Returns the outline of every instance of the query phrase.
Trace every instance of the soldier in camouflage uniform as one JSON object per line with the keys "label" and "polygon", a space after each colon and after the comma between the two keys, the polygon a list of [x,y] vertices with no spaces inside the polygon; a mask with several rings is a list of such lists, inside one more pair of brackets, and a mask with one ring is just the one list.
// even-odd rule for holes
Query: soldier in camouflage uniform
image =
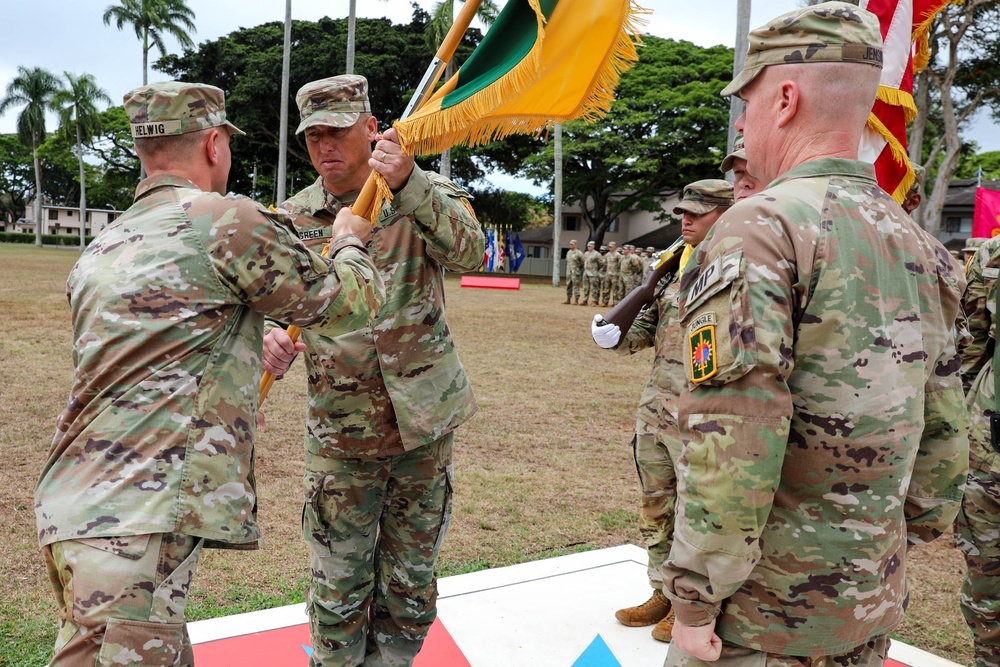
{"label": "soldier in camouflage uniform", "polygon": [[608,245],[608,249],[607,253],[604,257],[605,263],[605,271],[602,283],[600,306],[614,306],[621,297],[620,290],[620,274],[621,262],[623,255],[617,251],[617,243],[612,241]]}
{"label": "soldier in camouflage uniform", "polygon": [[[306,451],[304,535],[310,549],[312,582],[306,597],[313,645],[312,666],[399,666],[412,664],[435,617],[437,591],[434,567],[450,516],[453,483],[452,448],[455,430],[478,409],[445,318],[443,270],[473,271],[483,262],[485,238],[464,190],[438,174],[422,170],[402,151],[393,128],[377,141],[377,123],[370,111],[365,77],[346,74],[308,83],[296,95],[308,151],[320,178],[282,205],[295,215],[299,236],[318,246],[326,241],[336,212],[353,203],[372,168],[383,174],[395,195],[377,219],[368,248],[387,286],[386,301],[369,328],[336,337],[305,334],[309,397],[305,444]],[[283,329],[274,328],[265,341],[265,368],[281,374],[296,352]]]}
{"label": "soldier in camouflage uniform", "polygon": [[595,244],[592,240],[587,243],[587,250],[583,257],[584,268],[582,301],[580,305],[587,306],[593,299],[593,305],[598,305],[600,300],[601,283],[600,272],[603,265],[603,256],[594,248]]}
{"label": "soldier in camouflage uniform", "polygon": [[[670,552],[673,534],[677,486],[676,465],[683,447],[677,420],[677,399],[686,384],[681,351],[683,343],[677,317],[679,276],[669,275],[657,287],[657,299],[642,311],[623,338],[617,325],[606,323],[600,315],[595,316],[592,326],[592,335],[599,346],[612,349],[622,354],[632,354],[653,346],[655,353],[652,371],[639,402],[633,451],[642,499],[640,530],[646,543],[648,558],[648,579],[653,592],[647,601],[637,606],[618,610],[615,617],[622,624],[633,627],[655,625],[651,634],[655,640],[670,642],[674,618],[669,600],[664,596],[661,568]],[[685,185],[682,198],[673,212],[682,216],[685,247],[681,262],[681,267],[718,218],[733,202],[733,186],[721,179],[707,179]]]}
{"label": "soldier in camouflage uniform", "polygon": [[226,196],[231,134],[244,134],[227,121],[222,90],[208,85],[170,82],[136,88],[123,98],[138,153],[148,176],[137,186],[135,204],[93,241],[70,272],[67,285],[74,330],[75,381],[35,492],[35,506],[40,543],[59,606],[61,621],[52,665],[194,665],[184,619],[186,596],[203,548],[254,549],[259,539],[254,478],[254,444],[264,316],[278,317],[332,336],[365,326],[383,301],[383,283],[360,238],[369,236],[366,220],[346,214],[334,223],[333,259],[327,260],[307,249],[296,236],[287,215],[272,213],[244,197]]}
{"label": "soldier in camouflage uniform", "polygon": [[621,292],[622,298],[636,288],[641,283],[643,276],[643,263],[642,259],[636,252],[634,246],[628,245],[621,266],[621,275],[622,285]]}
{"label": "soldier in camouflage uniform", "polygon": [[991,443],[990,417],[996,410],[995,383],[993,356],[996,347],[997,287],[1000,270],[1000,237],[994,237],[979,245],[967,268],[968,283],[963,299],[964,310],[968,317],[969,343],[962,351],[962,376],[967,392],[966,401],[970,414],[970,468],[962,509],[956,522],[956,543],[965,555],[967,570],[961,593],[961,609],[974,637],[976,667],[997,667],[1000,663],[1000,507],[1000,458]]}
{"label": "soldier in camouflage uniform", "polygon": [[688,387],[679,400],[679,419],[685,444],[680,460],[674,543],[663,576],[677,619],[666,664],[803,664],[882,665],[891,631],[900,623],[907,594],[905,575],[908,546],[933,540],[948,528],[958,511],[968,467],[968,418],[963,404],[955,337],[964,277],[943,246],[916,225],[877,183],[872,165],[856,160],[859,144],[877,89],[882,61],[880,26],[875,15],[844,2],[828,2],[790,12],[751,32],[746,66],[723,93],[740,95],[748,105],[736,128],[745,133],[748,164],[767,189],[736,204],[721,217],[685,272],[679,299]]}
{"label": "soldier in camouflage uniform", "polygon": [[566,300],[562,303],[567,304],[573,303],[579,304],[580,292],[580,286],[583,279],[584,261],[584,253],[578,249],[576,240],[570,240],[570,247],[566,257],[567,286],[566,289]]}
{"label": "soldier in camouflage uniform", "polygon": [[653,255],[656,249],[652,246],[647,246],[643,253],[643,274],[642,279],[644,280],[651,270],[654,262]]}
{"label": "soldier in camouflage uniform", "polygon": [[747,162],[743,136],[739,133],[735,138],[733,151],[726,156],[720,166],[720,171],[724,172],[733,171],[733,182],[735,199],[738,201],[763,189],[763,184],[747,171]]}

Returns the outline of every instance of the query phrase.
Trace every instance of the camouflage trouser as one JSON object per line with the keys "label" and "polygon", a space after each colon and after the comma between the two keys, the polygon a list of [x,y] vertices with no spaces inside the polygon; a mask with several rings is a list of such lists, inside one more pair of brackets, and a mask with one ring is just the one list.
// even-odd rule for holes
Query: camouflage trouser
{"label": "camouflage trouser", "polygon": [[619,300],[616,296],[620,297],[620,290],[619,286],[620,278],[620,274],[614,273],[607,273],[603,281],[601,293],[601,304],[613,305]]}
{"label": "camouflage trouser", "polygon": [[434,567],[451,513],[452,483],[451,455],[453,439],[452,432],[439,440],[398,456],[359,459],[318,457],[307,453],[305,481],[306,501],[303,514],[303,531],[310,550],[312,582],[306,596],[313,650],[310,665],[328,667],[401,667],[411,665],[436,615],[437,586]]}
{"label": "camouflage trouser", "polygon": [[966,621],[973,633],[975,648],[975,667],[995,667],[1000,665],[1000,476],[971,468],[968,477],[968,483],[955,527],[957,544],[965,556],[967,571],[961,590],[961,608]]}
{"label": "camouflage trouser", "polygon": [[202,551],[202,539],[170,532],[135,536],[61,541],[44,547],[43,553],[50,580],[55,590],[60,612],[60,626],[51,667],[65,667],[130,665],[190,667],[195,664],[184,618],[187,594]]}
{"label": "camouflage trouser", "polygon": [[676,510],[677,482],[675,463],[681,454],[682,442],[674,438],[662,437],[663,431],[653,434],[654,429],[639,420],[633,442],[633,450],[642,496],[642,502],[639,527],[645,542],[648,554],[648,576],[651,588],[662,589],[663,579],[660,568],[669,554],[672,543]]}
{"label": "camouflage trouser", "polygon": [[872,638],[864,644],[843,653],[815,658],[765,653],[723,641],[720,659],[713,662],[708,662],[695,658],[681,650],[672,642],[669,647],[664,667],[882,667],[888,651],[890,640],[886,634]]}
{"label": "camouflage trouser", "polygon": [[634,289],[638,287],[643,277],[639,275],[627,275],[622,278],[622,298],[628,296]]}
{"label": "camouflage trouser", "polygon": [[566,300],[571,303],[579,300],[581,287],[582,276],[582,272],[570,272],[567,274],[566,295]]}
{"label": "camouflage trouser", "polygon": [[591,299],[596,303],[600,303],[601,282],[599,276],[595,274],[589,275],[585,274],[583,278],[583,284],[582,303],[588,303]]}

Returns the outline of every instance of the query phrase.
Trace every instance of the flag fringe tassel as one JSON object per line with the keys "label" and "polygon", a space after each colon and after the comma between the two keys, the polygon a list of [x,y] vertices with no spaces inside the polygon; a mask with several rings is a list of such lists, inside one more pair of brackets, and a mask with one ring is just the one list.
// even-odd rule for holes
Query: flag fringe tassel
{"label": "flag fringe tassel", "polygon": [[905,111],[905,123],[910,124],[918,113],[917,109],[911,93],[884,85],[879,85],[877,92],[877,99],[895,107],[903,107]]}
{"label": "flag fringe tassel", "polygon": [[873,112],[869,112],[868,126],[886,140],[894,159],[897,163],[906,167],[906,172],[891,195],[898,203],[902,203],[916,179],[905,148],[901,143]]}
{"label": "flag fringe tassel", "polygon": [[[933,8],[924,15],[919,25],[913,29],[911,42],[917,45],[913,55],[913,69],[914,73],[918,73],[927,67],[930,61],[929,32],[933,21],[948,3],[948,0],[941,0],[937,7]],[[960,0],[954,4],[962,4]]]}
{"label": "flag fringe tassel", "polygon": [[579,117],[589,121],[604,117],[615,98],[613,94],[622,74],[638,60],[636,45],[643,15],[649,13],[631,0],[626,5],[620,31],[614,41],[609,56],[594,78],[591,90],[578,107],[564,118],[554,118],[549,115],[496,117],[483,121],[494,110],[537,79],[545,33],[544,18],[538,0],[528,0],[538,19],[538,33],[534,46],[522,61],[492,84],[455,106],[427,116],[409,118],[404,125],[396,125],[403,148],[407,153],[422,155],[438,153],[456,144],[480,145],[518,133],[539,133],[553,122]]}

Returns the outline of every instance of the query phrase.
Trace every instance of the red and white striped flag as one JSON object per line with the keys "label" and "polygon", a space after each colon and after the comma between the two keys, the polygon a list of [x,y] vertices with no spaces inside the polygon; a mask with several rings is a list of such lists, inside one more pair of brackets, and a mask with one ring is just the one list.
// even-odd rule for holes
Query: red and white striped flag
{"label": "red and white striped flag", "polygon": [[915,178],[907,156],[907,126],[918,112],[912,97],[914,72],[924,68],[929,60],[927,37],[931,22],[949,0],[862,0],[861,6],[878,16],[884,44],[884,60],[879,89],[860,148],[860,159],[874,163],[879,184],[899,202],[903,201]]}

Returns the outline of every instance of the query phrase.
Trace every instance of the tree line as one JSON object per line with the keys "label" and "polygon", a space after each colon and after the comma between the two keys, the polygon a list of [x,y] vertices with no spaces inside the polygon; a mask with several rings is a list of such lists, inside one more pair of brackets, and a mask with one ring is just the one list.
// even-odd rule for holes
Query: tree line
{"label": "tree line", "polygon": [[[565,204],[579,203],[592,240],[600,242],[606,229],[620,214],[632,209],[660,212],[660,198],[693,180],[721,176],[717,168],[725,154],[729,105],[718,93],[731,77],[733,51],[723,46],[704,48],[685,41],[644,36],[638,64],[623,76],[613,106],[605,118],[594,124],[576,121],[563,125]],[[129,206],[140,171],[123,109],[118,105],[98,113],[96,105],[109,99],[90,76],[65,73],[62,81],[45,71],[21,67],[0,103],[0,112],[19,107],[18,139],[0,134],[0,216],[9,223],[23,214],[25,202],[40,190],[48,202],[64,205],[87,202],[93,207],[123,209]],[[148,51],[156,46],[162,54],[153,66],[171,78],[213,84],[226,91],[228,115],[249,134],[234,141],[230,189],[267,203],[275,203],[284,25],[280,21],[242,29],[195,47],[187,37],[182,54],[164,54],[162,34],[185,35],[194,23],[182,0],[122,0],[103,14],[107,25],[132,26],[143,45],[144,81]],[[930,39],[937,56],[917,83],[917,103],[923,112],[911,138],[911,159],[929,167],[931,193],[942,193],[953,175],[967,175],[981,166],[988,177],[1000,177],[1000,155],[975,156],[975,147],[954,137],[975,111],[984,107],[997,114],[999,72],[996,33],[1000,9],[998,0],[970,0],[960,7],[947,8]],[[385,128],[401,114],[435,49],[433,37],[450,14],[438,6],[433,17],[415,5],[409,23],[395,24],[388,19],[325,19],[293,22],[289,95],[306,82],[344,72],[351,58],[354,71],[369,78],[372,111]],[[553,149],[548,137],[515,136],[474,150],[457,146],[450,155],[451,177],[477,195],[477,207],[484,224],[523,227],[528,219],[543,225],[552,202],[474,185],[494,171],[527,178],[547,189],[553,178]],[[304,144],[294,135],[297,113],[289,118],[288,189],[293,192],[316,179]],[[455,58],[463,63],[483,36],[474,28],[464,36]],[[931,197],[921,222],[934,232],[944,196]],[[967,40],[953,49],[946,45],[971,5]],[[44,109],[61,109],[60,130],[47,137],[44,126]],[[420,164],[431,169],[441,168],[441,156],[423,156]]]}

